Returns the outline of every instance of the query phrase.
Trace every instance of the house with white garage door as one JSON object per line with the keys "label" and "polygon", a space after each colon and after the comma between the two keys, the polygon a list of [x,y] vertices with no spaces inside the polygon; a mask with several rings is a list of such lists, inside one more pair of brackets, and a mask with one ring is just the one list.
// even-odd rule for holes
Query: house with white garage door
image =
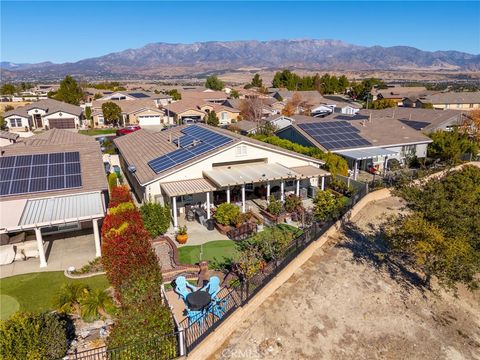
{"label": "house with white garage door", "polygon": [[74,105],[52,99],[45,99],[30,104],[7,112],[4,115],[7,125],[11,130],[18,131],[27,131],[31,129],[77,129],[83,126],[83,109],[79,106]]}
{"label": "house with white garage door", "polygon": [[330,174],[322,169],[323,161],[290,151],[216,127],[203,124],[192,124],[174,127],[164,131],[151,131],[142,129],[114,140],[120,155],[120,162],[126,177],[140,202],[153,201],[164,204],[169,204],[172,210],[172,220],[174,227],[178,226],[179,217],[189,205],[204,206],[208,220],[213,207],[225,202],[235,203],[245,212],[247,199],[277,197],[282,202],[287,194],[306,195],[324,187],[324,178]]}

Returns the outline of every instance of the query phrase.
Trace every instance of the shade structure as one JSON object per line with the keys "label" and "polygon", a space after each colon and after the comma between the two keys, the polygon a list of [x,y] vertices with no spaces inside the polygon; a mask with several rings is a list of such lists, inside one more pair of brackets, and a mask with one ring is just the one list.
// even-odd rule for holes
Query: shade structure
{"label": "shade structure", "polygon": [[233,186],[242,184],[253,183],[285,179],[294,179],[300,175],[293,170],[278,163],[267,164],[263,163],[251,165],[244,165],[224,167],[203,172],[203,175],[219,187]]}
{"label": "shade structure", "polygon": [[310,165],[305,166],[291,167],[291,169],[301,176],[298,177],[301,178],[310,178],[318,176],[328,176],[331,174],[330,173],[324,170],[314,166]]}
{"label": "shade structure", "polygon": [[335,151],[335,153],[344,157],[355,160],[362,160],[371,159],[380,156],[393,156],[398,155],[398,152],[378,147],[374,147],[376,148],[359,149],[343,150]]}
{"label": "shade structure", "polygon": [[211,182],[203,178],[198,179],[186,180],[164,183],[161,184],[162,191],[169,197],[185,195],[192,194],[203,193],[213,191],[217,189]]}

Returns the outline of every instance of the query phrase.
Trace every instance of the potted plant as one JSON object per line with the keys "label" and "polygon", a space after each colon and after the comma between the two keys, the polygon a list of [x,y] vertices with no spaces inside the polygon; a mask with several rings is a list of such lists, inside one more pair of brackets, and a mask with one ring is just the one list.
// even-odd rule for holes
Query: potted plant
{"label": "potted plant", "polygon": [[179,227],[177,232],[176,239],[179,244],[184,244],[186,243],[188,239],[187,230],[187,226],[185,225]]}

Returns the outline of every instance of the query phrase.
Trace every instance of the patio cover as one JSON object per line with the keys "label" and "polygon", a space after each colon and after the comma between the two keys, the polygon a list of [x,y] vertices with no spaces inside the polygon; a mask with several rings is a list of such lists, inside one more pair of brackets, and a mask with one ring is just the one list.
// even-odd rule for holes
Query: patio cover
{"label": "patio cover", "polygon": [[170,197],[190,194],[201,193],[217,190],[215,186],[206,179],[202,178],[197,179],[187,180],[175,181],[177,182],[162,183],[161,186],[162,190]]}
{"label": "patio cover", "polygon": [[293,167],[289,168],[301,176],[299,177],[304,178],[310,178],[318,176],[328,176],[331,174],[330,173],[320,168],[309,165],[305,166]]}
{"label": "patio cover", "polygon": [[0,221],[0,232],[10,232],[51,226],[66,223],[90,220],[104,217],[105,213],[105,209],[101,192],[92,192],[88,193],[31,199],[6,201],[0,202],[0,212],[2,215]]}
{"label": "patio cover", "polygon": [[234,166],[204,171],[203,174],[215,184],[220,187],[239,185],[249,183],[263,182],[275,180],[296,178],[300,175],[291,169],[277,163],[273,163],[271,164],[260,164],[248,165]]}
{"label": "patio cover", "polygon": [[389,156],[398,155],[398,152],[393,151],[382,148],[370,148],[368,149],[359,149],[345,150],[335,151],[334,153],[354,160],[358,160],[371,159],[375,157],[382,156]]}

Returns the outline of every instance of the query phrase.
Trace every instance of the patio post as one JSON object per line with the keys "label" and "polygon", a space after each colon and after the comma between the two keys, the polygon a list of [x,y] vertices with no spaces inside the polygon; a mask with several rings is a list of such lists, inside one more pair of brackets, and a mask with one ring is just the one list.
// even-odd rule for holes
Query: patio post
{"label": "patio post", "polygon": [[356,169],[358,168],[357,164],[358,166],[357,161],[356,159],[354,162],[354,180],[357,180],[357,174],[358,170]]}
{"label": "patio post", "polygon": [[281,183],[281,199],[280,199],[282,203],[284,200],[284,181],[282,178]]}
{"label": "patio post", "polygon": [[227,203],[230,203],[231,199],[230,198],[230,186],[228,186],[226,192],[227,190]]}
{"label": "patio post", "polygon": [[270,190],[271,188],[269,180],[267,183],[267,201],[270,197]]}
{"label": "patio post", "polygon": [[176,196],[173,196],[172,198],[173,208],[172,206],[173,216],[174,228],[177,229],[178,227],[177,211]]}
{"label": "patio post", "polygon": [[45,256],[45,252],[43,244],[43,240],[40,228],[35,228],[35,234],[37,242],[38,252],[39,250],[40,266],[41,268],[47,266],[47,264]]}
{"label": "patio post", "polygon": [[321,178],[321,190],[323,191],[325,188],[325,178],[323,175]]}
{"label": "patio post", "polygon": [[99,231],[98,223],[98,219],[94,219],[92,220],[94,236],[96,253],[96,257],[100,257],[101,255],[101,247]]}
{"label": "patio post", "polygon": [[300,179],[297,179],[296,182],[296,196],[297,196],[301,195],[299,194],[300,188]]}
{"label": "patio post", "polygon": [[210,208],[210,192],[207,192],[206,195],[206,199],[207,215],[207,219],[210,219],[211,215]]}
{"label": "patio post", "polygon": [[245,184],[242,184],[242,212],[245,213]]}

